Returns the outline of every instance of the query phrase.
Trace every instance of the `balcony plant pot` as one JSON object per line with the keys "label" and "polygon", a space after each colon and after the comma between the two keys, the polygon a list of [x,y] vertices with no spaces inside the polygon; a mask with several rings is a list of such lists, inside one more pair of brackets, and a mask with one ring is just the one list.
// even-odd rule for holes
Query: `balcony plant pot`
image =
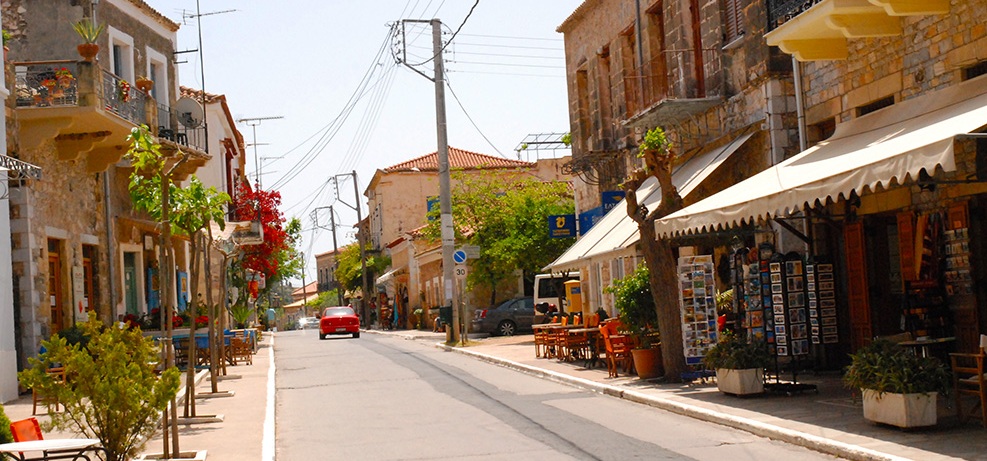
{"label": "balcony plant pot", "polygon": [[937,392],[904,394],[886,392],[882,393],[869,389],[862,389],[864,418],[870,421],[905,428],[932,426],[937,423]]}
{"label": "balcony plant pot", "polygon": [[77,46],[77,50],[80,55],[84,60],[88,62],[92,62],[95,57],[98,53],[99,49],[99,45],[94,43],[84,43]]}
{"label": "balcony plant pot", "polygon": [[717,388],[721,392],[737,396],[762,394],[764,391],[764,381],[763,368],[734,369],[726,368],[716,368],[716,376]]}
{"label": "balcony plant pot", "polygon": [[662,364],[662,356],[660,347],[645,348],[631,349],[635,370],[640,379],[652,379],[664,375],[664,370]]}
{"label": "balcony plant pot", "polygon": [[138,77],[135,82],[135,86],[140,90],[145,93],[149,93],[153,87],[154,83],[151,79],[144,77]]}

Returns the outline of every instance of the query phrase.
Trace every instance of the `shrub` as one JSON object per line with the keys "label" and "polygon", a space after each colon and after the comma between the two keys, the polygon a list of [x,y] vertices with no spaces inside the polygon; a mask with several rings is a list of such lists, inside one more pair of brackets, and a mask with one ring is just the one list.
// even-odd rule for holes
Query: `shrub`
{"label": "shrub", "polygon": [[947,395],[951,389],[951,374],[946,366],[939,360],[933,357],[920,357],[900,346],[887,340],[877,340],[850,355],[852,362],[847,368],[843,380],[845,385],[850,388],[868,389],[883,393],[887,392],[904,394],[937,392]]}
{"label": "shrub", "polygon": [[641,347],[646,348],[650,347],[654,339],[652,332],[656,331],[657,321],[657,313],[650,286],[648,268],[642,263],[633,273],[622,279],[615,280],[612,286],[606,288],[605,292],[614,294],[614,302],[622,322],[630,329],[632,334],[640,340]]}
{"label": "shrub", "polygon": [[0,405],[0,444],[13,442],[13,437],[10,428],[11,421],[10,420],[5,413],[2,405]]}
{"label": "shrub", "polygon": [[745,333],[737,334],[727,331],[720,334],[718,342],[708,350],[704,358],[704,362],[708,368],[717,369],[741,369],[764,368],[770,365],[771,357],[764,342],[759,340],[749,342]]}
{"label": "shrub", "polygon": [[[86,346],[71,344],[58,334],[43,344],[47,351],[31,361],[31,367],[18,374],[23,385],[57,397],[65,409],[62,413],[51,413],[53,426],[64,429],[75,428],[88,437],[98,439],[106,450],[108,461],[122,461],[136,457],[148,437],[157,429],[161,412],[176,395],[179,384],[179,370],[173,366],[157,376],[154,369],[158,360],[158,351],[152,339],[143,337],[140,330],[127,328],[123,326],[105,327],[91,313],[89,321],[81,325],[82,332],[91,339]],[[53,379],[46,371],[54,363],[60,363],[64,368],[67,379],[65,383]]]}

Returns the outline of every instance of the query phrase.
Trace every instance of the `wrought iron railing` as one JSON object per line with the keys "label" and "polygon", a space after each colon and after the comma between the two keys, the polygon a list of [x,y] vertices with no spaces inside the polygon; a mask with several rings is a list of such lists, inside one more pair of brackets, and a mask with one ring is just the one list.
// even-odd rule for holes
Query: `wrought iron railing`
{"label": "wrought iron railing", "polygon": [[14,89],[17,107],[36,107],[69,106],[78,105],[78,69],[76,61],[41,61],[37,62],[15,64],[15,84]]}
{"label": "wrought iron railing", "polygon": [[179,122],[179,115],[175,109],[164,104],[158,104],[158,133],[159,137],[169,140],[178,144],[196,149],[202,151],[206,151],[206,141],[205,130],[203,126],[191,127],[186,126]]}
{"label": "wrought iron railing", "polygon": [[824,0],[767,0],[768,30],[771,31],[809,9]]}
{"label": "wrought iron railing", "polygon": [[698,81],[695,70],[695,50],[665,50],[661,55],[647,62],[641,67],[624,70],[621,78],[613,82],[613,90],[619,90],[616,85],[622,85],[627,109],[627,118],[637,114],[658,102],[667,99],[683,99],[718,95],[722,87],[720,79],[721,64],[719,60],[720,54],[719,49],[705,49],[701,51],[702,62],[698,64],[702,69],[703,81]]}
{"label": "wrought iron railing", "polygon": [[102,84],[100,88],[99,100],[103,107],[125,119],[139,125],[147,123],[145,104],[146,95],[129,83],[112,73],[103,69],[102,74]]}

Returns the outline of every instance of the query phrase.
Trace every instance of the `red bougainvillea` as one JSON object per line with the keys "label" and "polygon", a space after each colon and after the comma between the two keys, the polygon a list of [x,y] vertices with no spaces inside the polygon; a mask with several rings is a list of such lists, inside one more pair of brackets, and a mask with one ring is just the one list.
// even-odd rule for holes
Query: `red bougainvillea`
{"label": "red bougainvillea", "polygon": [[261,273],[267,278],[271,278],[278,272],[278,259],[276,255],[290,247],[289,235],[284,229],[286,220],[280,211],[281,197],[278,191],[253,190],[248,182],[241,182],[233,201],[235,215],[235,219],[239,221],[253,221],[259,215],[263,229],[264,239],[263,244],[245,247],[244,267]]}

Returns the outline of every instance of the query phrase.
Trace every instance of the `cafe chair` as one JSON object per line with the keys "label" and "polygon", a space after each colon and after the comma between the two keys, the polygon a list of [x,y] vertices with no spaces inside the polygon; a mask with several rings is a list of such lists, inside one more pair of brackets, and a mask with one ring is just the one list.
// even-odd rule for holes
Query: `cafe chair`
{"label": "cafe chair", "polygon": [[[40,404],[44,404],[49,412],[53,403],[56,411],[60,411],[61,407],[57,397],[53,395],[46,395],[36,389],[32,389],[32,415],[37,415],[37,409]],[[57,381],[64,383],[66,379],[65,376],[65,372],[63,367],[53,367],[48,369],[48,374]]]}
{"label": "cafe chair", "polygon": [[247,364],[252,365],[252,357],[253,353],[252,348],[248,340],[244,337],[236,336],[230,338],[230,346],[234,366],[242,362]]}
{"label": "cafe chair", "polygon": [[985,356],[985,349],[987,349],[987,335],[981,335],[979,352],[975,354],[965,353],[950,353],[950,357],[953,374],[954,388],[954,393],[956,401],[957,415],[961,422],[965,422],[972,418],[980,419],[982,425],[987,429],[987,377],[984,366]]}
{"label": "cafe chair", "polygon": [[32,417],[16,421],[10,423],[10,429],[14,442],[21,442],[43,440],[43,435],[38,420],[33,417]]}
{"label": "cafe chair", "polygon": [[631,348],[628,336],[619,334],[618,330],[621,324],[618,320],[611,320],[601,326],[601,334],[604,340],[609,377],[614,378],[618,377],[618,366],[621,364],[626,371],[630,368],[631,353]]}

